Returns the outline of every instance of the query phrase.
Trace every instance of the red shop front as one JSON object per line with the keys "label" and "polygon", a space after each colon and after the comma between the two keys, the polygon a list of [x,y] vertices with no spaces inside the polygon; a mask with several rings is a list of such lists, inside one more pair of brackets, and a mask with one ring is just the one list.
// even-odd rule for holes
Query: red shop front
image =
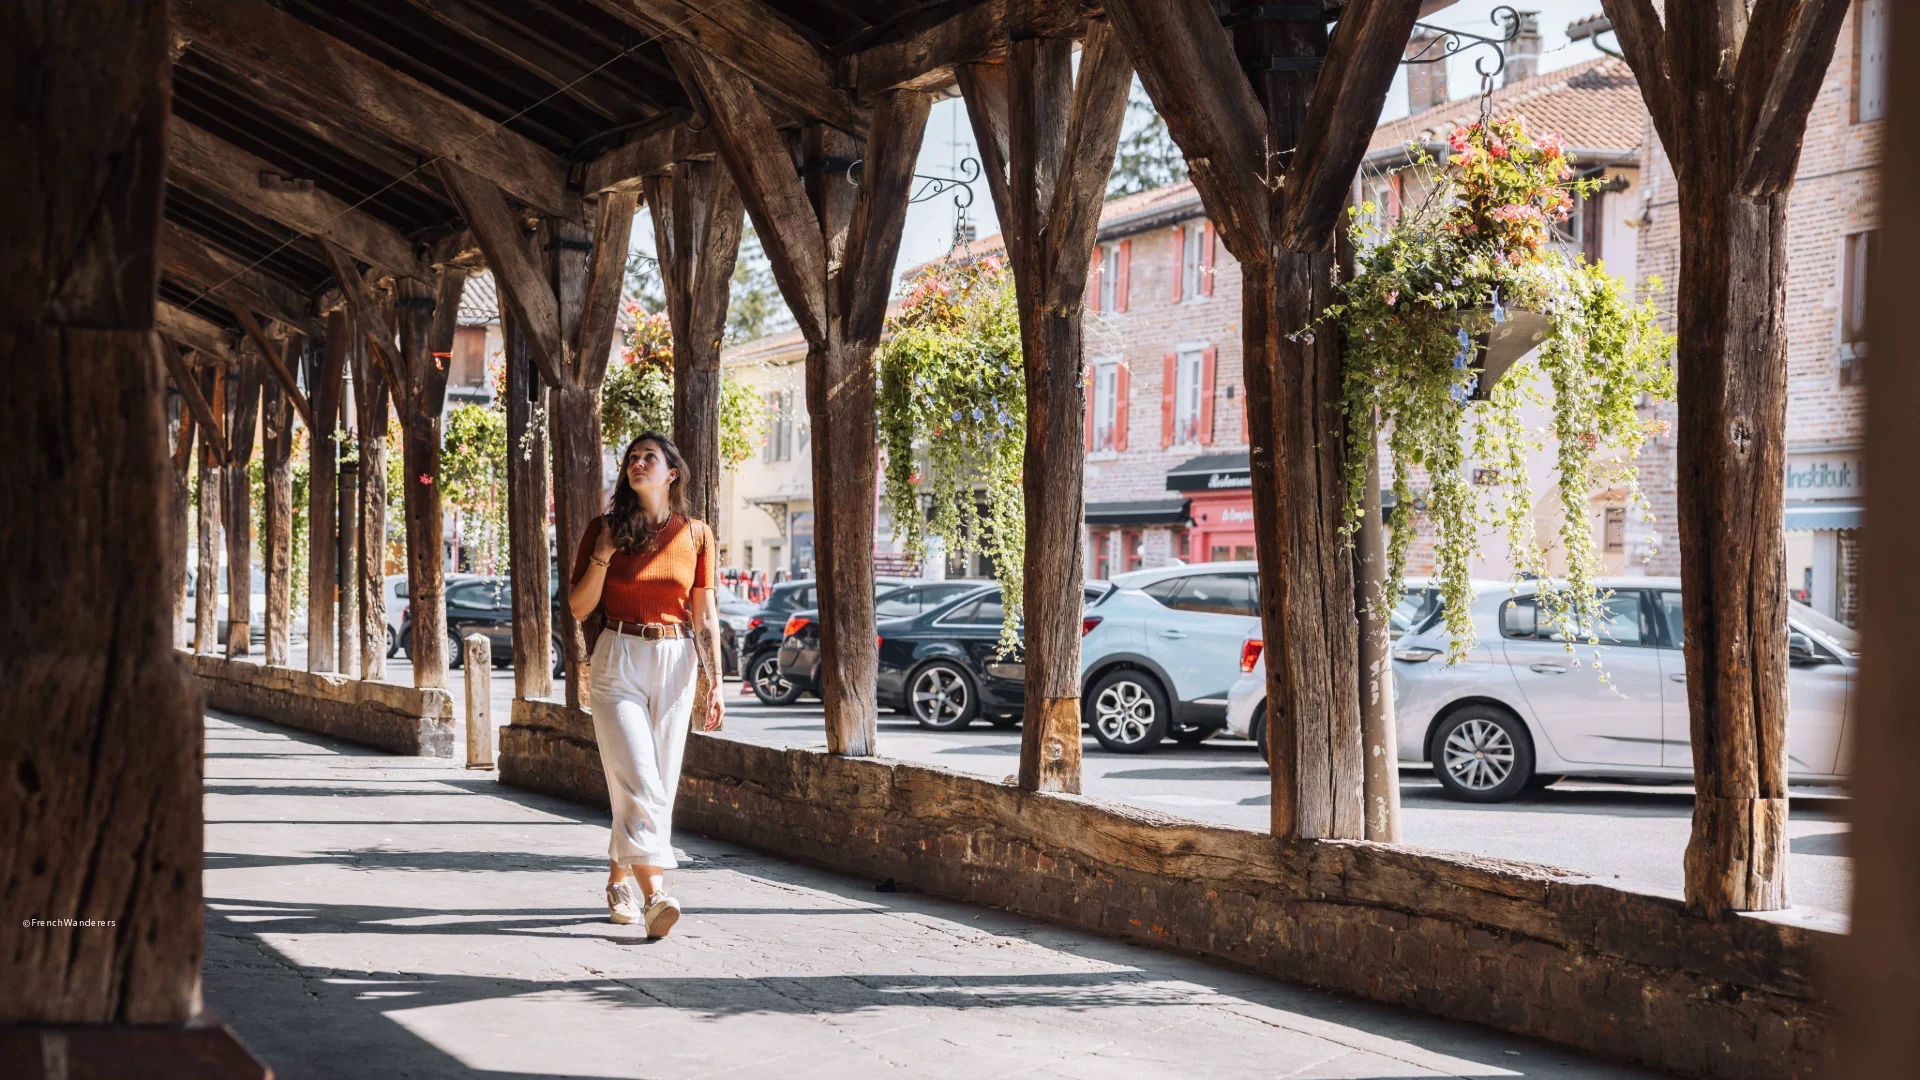
{"label": "red shop front", "polygon": [[1167,472],[1167,487],[1184,495],[1189,501],[1188,516],[1191,523],[1182,546],[1186,551],[1185,560],[1193,563],[1256,559],[1249,456],[1244,452],[1213,454],[1195,458]]}

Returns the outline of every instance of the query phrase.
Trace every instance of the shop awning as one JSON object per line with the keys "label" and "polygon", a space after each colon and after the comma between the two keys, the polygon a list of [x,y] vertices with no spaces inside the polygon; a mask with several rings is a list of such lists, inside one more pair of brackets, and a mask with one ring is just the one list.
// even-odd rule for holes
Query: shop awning
{"label": "shop awning", "polygon": [[1832,501],[1826,502],[1788,503],[1785,510],[1785,531],[1815,531],[1860,529],[1864,523],[1865,513],[1863,504],[1850,501]]}
{"label": "shop awning", "polygon": [[1245,451],[1237,452],[1201,455],[1170,469],[1166,475],[1166,485],[1169,490],[1185,492],[1251,488],[1250,455]]}
{"label": "shop awning", "polygon": [[1188,500],[1181,498],[1168,499],[1088,503],[1086,507],[1086,523],[1091,526],[1162,525],[1188,525]]}

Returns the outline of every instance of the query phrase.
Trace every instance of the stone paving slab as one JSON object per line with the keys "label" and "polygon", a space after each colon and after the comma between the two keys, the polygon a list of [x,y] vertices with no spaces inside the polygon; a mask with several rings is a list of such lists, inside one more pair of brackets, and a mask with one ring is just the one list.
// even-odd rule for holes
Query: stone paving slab
{"label": "stone paving slab", "polygon": [[490,774],[428,759],[393,757],[251,719],[210,715],[207,742],[207,1005],[284,1078],[363,1077],[969,1077],[1240,1077],[1378,1080],[1406,1077],[1541,1077],[1592,1080],[1656,1075],[1499,1032],[1272,982],[1220,966],[921,894],[877,892],[873,882],[829,873],[696,836],[677,836],[684,866],[670,880],[687,913],[670,939],[649,943],[638,930],[606,923],[602,894],[607,818],[564,802],[500,788]]}

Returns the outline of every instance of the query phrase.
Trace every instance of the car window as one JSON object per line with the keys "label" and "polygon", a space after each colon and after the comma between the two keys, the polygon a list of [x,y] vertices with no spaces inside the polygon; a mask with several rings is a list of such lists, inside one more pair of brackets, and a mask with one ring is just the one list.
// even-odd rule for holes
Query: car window
{"label": "car window", "polygon": [[503,584],[483,580],[460,583],[449,587],[447,591],[447,604],[475,609],[486,609],[511,606]]}
{"label": "car window", "polygon": [[1684,629],[1682,599],[1682,595],[1677,589],[1660,592],[1660,604],[1666,627],[1668,638],[1673,648],[1684,648]]}
{"label": "car window", "polygon": [[1193,574],[1173,581],[1177,588],[1164,590],[1162,595],[1153,591],[1168,582],[1159,583],[1144,590],[1168,607],[1186,612],[1255,616],[1259,613],[1255,592],[1255,576],[1243,573]]}
{"label": "car window", "polygon": [[[1578,627],[1575,640],[1583,643],[1593,638],[1603,645],[1626,646],[1653,645],[1658,639],[1638,589],[1614,593],[1600,601],[1601,614],[1595,627]],[[1501,610],[1500,626],[1503,637],[1519,640],[1567,641],[1564,631],[1539,611],[1536,596],[1525,596],[1506,601]]]}
{"label": "car window", "polygon": [[924,595],[921,589],[902,589],[888,593],[876,603],[875,613],[877,618],[900,618],[917,614],[924,610]]}
{"label": "car window", "polygon": [[938,621],[944,625],[1001,625],[1004,620],[1004,610],[1000,595],[997,591],[972,601],[963,603]]}
{"label": "car window", "polygon": [[1173,577],[1142,587],[1141,591],[1168,607],[1176,606],[1175,601],[1190,579],[1183,577]]}
{"label": "car window", "polygon": [[1405,591],[1389,618],[1390,626],[1390,637],[1397,638],[1407,633],[1417,632],[1435,612],[1439,606],[1439,591],[1432,589],[1410,589]]}
{"label": "car window", "polygon": [[953,583],[927,586],[922,589],[924,607],[932,607],[978,587],[978,583],[970,582],[955,582]]}

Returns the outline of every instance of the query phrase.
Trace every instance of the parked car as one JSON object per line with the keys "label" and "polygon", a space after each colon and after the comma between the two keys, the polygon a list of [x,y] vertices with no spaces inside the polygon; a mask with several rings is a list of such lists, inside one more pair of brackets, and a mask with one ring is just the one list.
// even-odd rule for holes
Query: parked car
{"label": "parked car", "polygon": [[751,618],[760,610],[761,605],[745,600],[729,586],[723,584],[716,587],[716,597],[721,625],[723,660],[725,672],[740,674],[740,644],[748,630]]}
{"label": "parked car", "polygon": [[[1254,741],[1263,760],[1267,758],[1267,672],[1262,631],[1257,630],[1243,642],[1240,654],[1240,676],[1228,694],[1227,729],[1230,733]],[[1389,637],[1396,641],[1408,633],[1425,626],[1439,613],[1440,593],[1427,578],[1408,578],[1401,599],[1389,618]],[[1481,583],[1481,587],[1498,587],[1490,583]]]}
{"label": "parked car", "polygon": [[[1553,626],[1538,616],[1535,583],[1478,588],[1473,609],[1478,645],[1462,663],[1446,666],[1447,636],[1436,612],[1394,645],[1395,701],[1402,762],[1433,762],[1437,779],[1450,796],[1473,802],[1499,802],[1570,775],[1641,779],[1689,780],[1692,766],[1679,580],[1668,578],[1623,578],[1603,581],[1603,615],[1591,632],[1599,638],[1603,683],[1592,672],[1593,649],[1581,643],[1571,655]],[[1788,602],[1789,672],[1788,775],[1795,782],[1835,782],[1845,777],[1857,690],[1857,635],[1847,627],[1797,602]]]}
{"label": "parked car", "polygon": [[1086,614],[1082,647],[1082,708],[1085,721],[1103,748],[1120,753],[1145,753],[1169,736],[1182,743],[1199,743],[1225,727],[1229,690],[1240,673],[1236,666],[1241,642],[1259,627],[1257,564],[1249,560],[1165,567],[1116,575],[1111,588]]}
{"label": "parked car", "polygon": [[[787,705],[798,699],[804,691],[787,682],[780,672],[778,655],[783,640],[786,620],[794,611],[817,608],[816,583],[814,579],[802,579],[777,584],[766,601],[747,619],[747,628],[739,646],[739,654],[744,657],[743,680],[761,702],[768,705]],[[903,578],[882,577],[875,580],[876,593],[903,583]]]}
{"label": "parked car", "polygon": [[[387,658],[394,658],[402,651],[403,643],[409,639],[401,633],[402,617],[411,600],[408,588],[408,577],[404,574],[385,575],[382,586],[385,597],[385,620],[387,632]],[[449,575],[448,581],[452,580],[453,575]]]}
{"label": "parked car", "polygon": [[[1024,657],[1019,645],[1003,656],[1000,644],[1004,613],[999,586],[983,586],[918,615],[878,623],[879,651],[877,698],[879,705],[911,714],[922,726],[937,730],[958,730],[983,716],[999,727],[1016,726],[1024,704]],[[1092,582],[1085,587],[1085,603],[1092,605],[1113,590],[1106,582]]]}
{"label": "parked car", "polygon": [[[479,632],[489,639],[491,660],[497,666],[511,665],[513,657],[511,581],[506,576],[451,574],[446,579],[447,664],[450,668],[459,669],[464,665],[464,637]],[[564,674],[564,658],[560,639],[556,631],[550,643],[553,671],[556,677]],[[412,630],[410,603],[401,613],[398,633],[401,641],[410,643]],[[557,592],[552,595],[552,627],[559,624],[559,598]]]}
{"label": "parked car", "polygon": [[[784,624],[782,643],[778,652],[780,676],[804,693],[819,693],[818,675],[820,631],[817,608],[793,612]],[[989,583],[978,579],[952,579],[939,581],[918,582],[893,588],[876,597],[875,606],[876,621],[882,622],[915,616],[931,610],[963,594],[975,591]]]}
{"label": "parked car", "polygon": [[[249,593],[249,640],[252,645],[263,645],[265,641],[266,584],[262,566],[256,562],[250,568]],[[215,619],[217,628],[216,641],[225,643],[225,627],[229,617],[226,589],[226,568],[224,564],[220,568],[220,589],[217,596]],[[185,613],[185,624],[190,628],[194,626],[196,619],[197,568],[189,567],[187,571],[187,603]],[[296,604],[290,612],[289,636],[294,640],[304,639],[307,633],[307,616],[304,606]]]}

